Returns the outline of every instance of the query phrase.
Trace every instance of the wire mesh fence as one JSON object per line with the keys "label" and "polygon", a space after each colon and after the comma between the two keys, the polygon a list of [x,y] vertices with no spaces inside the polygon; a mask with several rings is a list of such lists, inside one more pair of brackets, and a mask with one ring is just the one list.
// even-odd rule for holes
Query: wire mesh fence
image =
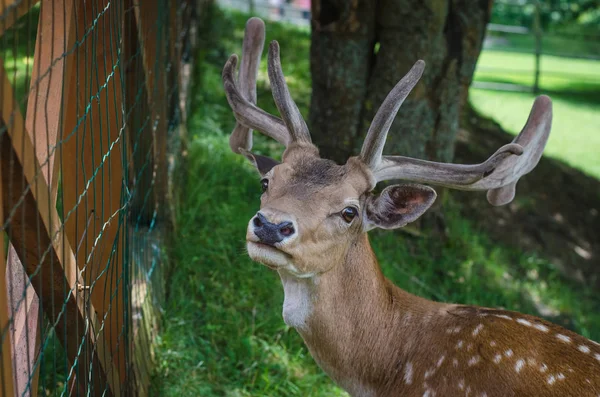
{"label": "wire mesh fence", "polygon": [[0,236],[0,391],[0,396],[73,395],[111,396],[147,394],[152,358],[151,342],[157,329],[158,315],[163,299],[163,243],[174,226],[170,214],[173,192],[172,178],[182,143],[186,110],[185,90],[190,66],[188,61],[193,42],[197,1],[81,0],[4,0],[0,6],[0,214],[2,225]]}
{"label": "wire mesh fence", "polygon": [[273,20],[304,26],[310,26],[311,4],[311,0],[218,0],[218,3],[223,7],[236,9],[254,15]]}
{"label": "wire mesh fence", "polygon": [[598,34],[554,28],[549,30],[544,28],[544,16],[553,13],[552,3],[533,0],[503,0],[494,2],[494,10],[505,15],[512,15],[512,24],[488,24],[484,46],[483,55],[478,62],[476,80],[473,87],[517,91],[579,91],[582,85],[597,83],[600,76],[600,38]]}

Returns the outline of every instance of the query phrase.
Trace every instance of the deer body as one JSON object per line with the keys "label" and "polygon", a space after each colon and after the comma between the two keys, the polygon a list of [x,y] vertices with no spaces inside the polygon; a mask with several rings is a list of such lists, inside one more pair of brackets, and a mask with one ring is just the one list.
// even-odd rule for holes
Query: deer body
{"label": "deer body", "polygon": [[[313,301],[308,312],[294,307],[284,308],[284,321],[299,332],[316,362],[332,379],[353,396],[500,396],[585,396],[598,397],[600,393],[600,345],[563,328],[531,316],[508,311],[432,302],[407,293],[383,277],[366,235],[361,235],[349,253],[348,262],[321,276],[299,279],[280,271],[286,297],[292,284],[300,284],[294,292],[303,291],[306,295],[300,300]],[[291,321],[297,313],[307,313],[301,322]]]}
{"label": "deer body", "polygon": [[[260,173],[263,192],[259,211],[249,222],[246,235],[248,254],[252,259],[278,271],[284,288],[283,319],[299,332],[314,359],[329,376],[353,396],[480,396],[555,396],[600,397],[600,345],[561,327],[534,317],[508,311],[428,301],[401,290],[383,276],[368,240],[367,233],[372,228],[395,229],[414,221],[430,207],[437,195],[433,189],[421,184],[390,185],[378,193],[372,192],[379,181],[397,179],[467,190],[487,190],[488,201],[494,205],[504,205],[513,199],[518,179],[533,169],[539,160],[550,131],[552,113],[550,98],[542,96],[536,99],[524,129],[512,142],[499,149],[485,162],[475,165],[446,164],[382,154],[388,130],[401,104],[419,80],[425,65],[420,60],[393,89],[379,109],[368,132],[360,154],[341,165],[319,157],[318,149],[312,144],[308,128],[289,93],[280,64],[278,43],[272,42],[269,51],[269,75],[274,99],[282,118],[277,118],[256,107],[256,76],[264,39],[264,24],[257,17],[248,21],[244,42],[244,54],[238,81],[233,76],[238,57],[231,56],[223,71],[224,88],[238,122],[229,141],[232,150],[247,157]],[[281,162],[249,152],[252,145],[251,128],[255,128],[286,146]]]}

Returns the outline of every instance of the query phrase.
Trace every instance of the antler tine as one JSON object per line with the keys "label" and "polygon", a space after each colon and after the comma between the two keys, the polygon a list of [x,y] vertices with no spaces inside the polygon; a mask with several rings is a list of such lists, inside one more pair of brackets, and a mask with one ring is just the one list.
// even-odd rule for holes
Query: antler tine
{"label": "antler tine", "polygon": [[497,206],[509,203],[514,198],[516,185],[520,178],[531,171],[539,162],[550,133],[552,117],[552,104],[549,97],[543,95],[536,98],[525,126],[519,135],[509,144],[505,145],[498,150],[485,162],[477,165],[464,165],[432,162],[399,156],[384,156],[381,165],[373,171],[377,181],[397,179],[443,186],[461,190],[488,190],[487,198],[490,203]]}
{"label": "antler tine", "polygon": [[[259,64],[264,45],[265,35],[265,26],[262,20],[254,17],[249,19],[245,28],[242,51],[242,57],[238,79],[241,93],[250,103],[256,104],[256,83]],[[240,153],[240,148],[250,150],[252,146],[252,130],[236,121],[236,125],[230,137],[230,147],[235,153]]]}
{"label": "antler tine", "polygon": [[361,150],[360,156],[363,162],[373,170],[377,169],[381,161],[383,149],[386,141],[387,135],[397,113],[402,104],[421,77],[425,67],[425,62],[422,60],[418,60],[409,71],[396,85],[388,95],[377,112],[371,124]]}
{"label": "antler tine", "polygon": [[250,150],[252,146],[252,129],[258,130],[286,146],[288,145],[290,137],[285,125],[281,119],[266,112],[256,106],[256,83],[258,68],[264,44],[265,32],[264,22],[260,19],[255,17],[249,19],[246,26],[243,44],[243,55],[237,84],[235,78],[235,69],[238,59],[236,54],[232,55],[224,66],[222,76],[225,92],[229,103],[235,115],[237,122],[230,138],[230,146],[233,152],[240,153],[244,150]]}
{"label": "antler tine", "polygon": [[311,138],[307,125],[300,112],[297,106],[290,95],[281,66],[279,45],[277,41],[273,40],[270,44],[268,58],[268,74],[272,89],[273,98],[284,122],[290,132],[292,141],[311,143]]}
{"label": "antler tine", "polygon": [[[229,59],[224,67],[222,76],[227,99],[231,107],[238,122],[248,128],[259,130],[266,135],[287,146],[290,139],[289,133],[285,125],[281,119],[264,111],[244,98],[238,88],[233,76],[238,58],[234,53]],[[234,150],[236,153],[240,150]]]}

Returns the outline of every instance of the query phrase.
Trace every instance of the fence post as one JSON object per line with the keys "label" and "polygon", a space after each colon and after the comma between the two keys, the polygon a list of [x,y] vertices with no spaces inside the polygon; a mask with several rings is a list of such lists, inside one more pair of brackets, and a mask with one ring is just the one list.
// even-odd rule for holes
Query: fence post
{"label": "fence post", "polygon": [[168,114],[167,110],[166,73],[167,35],[159,29],[163,21],[162,29],[166,29],[164,22],[169,20],[169,13],[165,2],[133,0],[138,37],[143,63],[148,102],[151,116],[150,121],[152,132],[153,154],[153,169],[154,177],[152,189],[153,193],[152,207],[155,212],[155,217],[160,222],[166,220],[168,208],[165,204],[167,188],[167,120]]}
{"label": "fence post", "polygon": [[[34,144],[25,128],[25,123],[18,106],[11,83],[1,61],[0,72],[1,101],[0,112],[6,131],[0,135],[0,155],[1,183],[3,187],[10,186],[2,191],[3,223],[19,257],[40,299],[45,302],[44,309],[49,319],[55,326],[56,334],[66,336],[61,340],[71,365],[69,377],[85,374],[76,378],[80,395],[93,390],[92,396],[120,396],[120,384],[116,379],[118,375],[112,361],[102,354],[106,350],[105,335],[99,331],[100,324],[94,307],[82,293],[84,284],[76,268],[76,261],[69,240],[65,238],[56,207],[50,198],[50,188],[42,176],[42,171],[35,155]],[[77,365],[80,372],[74,371]]]}
{"label": "fence post", "polygon": [[542,47],[542,39],[543,33],[541,25],[541,19],[540,10],[541,4],[539,0],[535,0],[534,3],[535,10],[534,15],[534,22],[533,24],[535,40],[535,58],[534,81],[533,91],[535,94],[539,93],[540,87],[539,88],[540,68],[540,62]]}
{"label": "fence post", "polygon": [[[10,326],[9,321],[11,317],[8,311],[9,306],[6,298],[8,293],[5,282],[6,278],[5,276],[7,269],[5,259],[5,253],[4,232],[3,228],[0,228],[0,396],[5,396],[10,397],[14,396],[14,389],[13,364],[11,346]],[[2,199],[2,185],[0,182],[0,221],[4,223]],[[0,169],[0,173],[8,171]],[[0,181],[3,179],[0,176]]]}
{"label": "fence post", "polygon": [[[68,49],[62,33],[68,24],[64,19],[63,10],[68,15],[72,8],[63,0],[43,0],[41,4],[35,46],[34,59],[27,105],[26,129],[34,143],[37,160],[42,166],[43,177],[51,188],[50,197],[52,202],[56,203],[58,182],[54,147],[57,141],[60,118],[60,108],[62,100],[63,67],[64,63],[61,55]],[[9,275],[7,284],[12,287],[12,296],[8,298],[14,310],[13,327],[13,340],[16,375],[16,392],[18,396],[36,396],[40,366],[35,364],[38,359],[41,339],[40,328],[39,298],[28,278],[14,247],[10,244],[7,260]],[[14,297],[24,297],[24,304]],[[49,71],[46,76],[39,76]]]}
{"label": "fence post", "polygon": [[96,346],[90,346],[113,363],[117,371],[111,375],[118,384],[126,384],[127,364],[127,350],[125,312],[126,280],[123,265],[124,247],[120,224],[125,221],[123,206],[123,152],[125,135],[122,108],[122,61],[119,56],[119,48],[122,29],[121,17],[124,9],[123,3],[106,0],[73,0],[74,10],[69,35],[77,35],[68,50],[65,62],[66,83],[62,114],[60,157],[62,177],[63,204],[65,211],[64,225],[67,237],[75,249],[76,263],[82,274],[86,299],[91,301],[103,328],[96,330],[107,340],[103,350]]}
{"label": "fence post", "polygon": [[251,16],[254,16],[255,14],[255,0],[248,0],[249,2],[249,12]]}

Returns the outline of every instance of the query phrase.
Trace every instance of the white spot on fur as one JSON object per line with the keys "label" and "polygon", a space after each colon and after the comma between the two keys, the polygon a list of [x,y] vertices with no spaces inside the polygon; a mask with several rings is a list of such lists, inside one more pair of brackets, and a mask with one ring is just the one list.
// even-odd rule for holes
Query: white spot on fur
{"label": "white spot on fur", "polygon": [[484,327],[484,325],[482,324],[480,324],[476,326],[472,333],[473,338],[474,337],[477,336]]}
{"label": "white spot on fur", "polygon": [[432,376],[435,373],[436,369],[434,368],[430,368],[432,369],[427,370],[424,375],[424,378],[427,379]]}
{"label": "white spot on fur", "polygon": [[423,395],[423,397],[433,397],[430,391],[431,390],[426,390]]}
{"label": "white spot on fur", "polygon": [[467,351],[471,351],[473,348],[473,344],[469,343],[471,344],[468,344],[467,349]]}
{"label": "white spot on fur", "polygon": [[468,362],[468,366],[473,366],[477,364],[480,360],[480,356],[473,356]]}
{"label": "white spot on fur", "polygon": [[549,330],[550,329],[546,326],[542,324],[534,324],[534,328],[535,328],[543,332],[548,332]]}
{"label": "white spot on fur", "polygon": [[413,368],[412,363],[408,362],[405,367],[404,379],[405,383],[409,385],[412,384],[413,370]]}
{"label": "white spot on fur", "polygon": [[513,351],[510,349],[509,349],[505,351],[504,354],[507,358],[511,357],[513,355]]}
{"label": "white spot on fur", "polygon": [[500,354],[496,354],[493,360],[496,364],[500,363],[501,359],[502,359],[502,355]]}
{"label": "white spot on fur", "polygon": [[456,346],[457,351],[458,350],[462,348],[464,343],[462,340],[459,340]]}
{"label": "white spot on fur", "polygon": [[445,357],[443,354],[439,359],[436,365],[438,369],[440,366],[441,368],[441,366],[445,359]]}
{"label": "white spot on fur", "polygon": [[547,372],[548,368],[546,364],[542,364],[540,367],[540,372],[544,373]]}
{"label": "white spot on fur", "polygon": [[461,379],[458,384],[458,388],[461,390],[464,390],[465,386],[465,382],[464,379]]}
{"label": "white spot on fur", "polygon": [[596,353],[594,356],[596,360],[600,362],[600,354]]}
{"label": "white spot on fur", "polygon": [[493,339],[491,342],[490,340],[490,345],[491,347],[495,347],[497,344]]}
{"label": "white spot on fur", "polygon": [[458,367],[458,361],[455,357],[453,360],[453,365],[454,367]]}
{"label": "white spot on fur", "polygon": [[518,374],[521,371],[524,366],[525,362],[523,359],[518,359],[515,365],[515,370]]}
{"label": "white spot on fur", "polygon": [[480,396],[481,397],[488,397],[486,392],[482,392]]}
{"label": "white spot on fur", "polygon": [[590,348],[588,346],[584,345],[580,345],[577,349],[583,353],[590,353]]}
{"label": "white spot on fur", "polygon": [[547,383],[551,385],[555,383],[556,379],[554,375],[550,375],[547,380]]}
{"label": "white spot on fur", "polygon": [[556,337],[560,340],[566,343],[570,343],[571,342],[571,338],[565,335],[561,334],[557,334]]}
{"label": "white spot on fur", "polygon": [[508,320],[513,320],[512,318],[506,315],[500,314],[494,314],[494,316],[500,318]]}
{"label": "white spot on fur", "polygon": [[520,319],[522,318],[518,319],[517,318],[516,322],[526,326],[531,327],[532,325],[533,324],[529,321],[525,319]]}
{"label": "white spot on fur", "polygon": [[557,374],[558,381],[559,380],[563,380],[565,379],[565,375],[562,373],[561,373]]}

